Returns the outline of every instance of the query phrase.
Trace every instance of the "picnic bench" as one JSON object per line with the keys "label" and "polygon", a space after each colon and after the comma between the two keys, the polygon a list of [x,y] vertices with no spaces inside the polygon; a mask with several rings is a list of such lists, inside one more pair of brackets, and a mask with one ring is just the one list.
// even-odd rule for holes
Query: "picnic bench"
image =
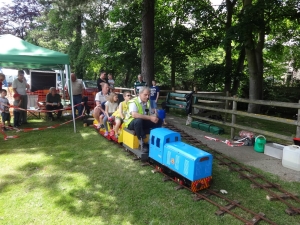
{"label": "picnic bench", "polygon": [[167,112],[169,111],[169,108],[174,108],[186,110],[187,104],[187,95],[189,95],[185,93],[169,92],[166,97],[165,107]]}

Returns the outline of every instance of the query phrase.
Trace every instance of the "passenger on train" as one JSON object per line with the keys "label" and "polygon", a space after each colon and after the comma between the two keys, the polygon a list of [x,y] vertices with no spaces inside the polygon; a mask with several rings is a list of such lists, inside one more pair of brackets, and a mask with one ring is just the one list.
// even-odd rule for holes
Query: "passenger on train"
{"label": "passenger on train", "polygon": [[131,100],[129,102],[129,108],[126,114],[124,122],[126,127],[131,130],[134,130],[139,140],[140,148],[141,151],[145,153],[149,151],[148,147],[144,142],[146,138],[147,131],[148,129],[161,127],[162,125],[163,120],[158,118],[154,113],[154,115],[150,115],[150,103],[149,99],[150,93],[150,89],[147,87],[141,87],[139,91],[139,95]]}
{"label": "passenger on train", "polygon": [[109,86],[107,83],[103,83],[102,86],[102,91],[98,92],[95,97],[96,105],[96,106],[93,111],[93,116],[98,122],[97,129],[102,128],[104,128],[103,120],[105,111],[104,106],[105,101],[106,103],[106,98],[108,95],[109,90]]}
{"label": "passenger on train", "polygon": [[114,93],[111,93],[107,98],[107,100],[105,104],[105,113],[103,121],[105,130],[104,136],[108,136],[108,132],[107,121],[112,119],[112,114],[117,110],[118,106],[118,95]]}
{"label": "passenger on train", "polygon": [[126,113],[128,109],[128,103],[132,96],[130,92],[131,91],[125,91],[123,94],[124,101],[123,101],[119,104],[118,109],[114,112],[112,116],[116,117],[115,118],[115,122],[114,131],[116,138],[118,138],[119,129],[121,125],[122,124],[125,117]]}

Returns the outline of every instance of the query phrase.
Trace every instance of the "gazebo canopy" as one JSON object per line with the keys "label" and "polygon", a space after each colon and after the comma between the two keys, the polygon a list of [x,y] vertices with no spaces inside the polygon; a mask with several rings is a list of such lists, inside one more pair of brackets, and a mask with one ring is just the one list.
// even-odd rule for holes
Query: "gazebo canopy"
{"label": "gazebo canopy", "polygon": [[65,54],[34,45],[19,38],[9,34],[0,35],[0,67],[12,68],[45,69],[64,69],[65,65],[70,65],[69,55]]}
{"label": "gazebo canopy", "polygon": [[[57,69],[62,71],[65,70],[66,72],[68,81],[70,82],[70,63],[69,56],[66,54],[40,47],[27,42],[19,38],[9,34],[0,35],[0,67],[19,69]],[[72,87],[69,82],[69,91],[71,100],[74,129],[74,132],[76,132],[75,121],[75,116],[74,107],[72,99]]]}

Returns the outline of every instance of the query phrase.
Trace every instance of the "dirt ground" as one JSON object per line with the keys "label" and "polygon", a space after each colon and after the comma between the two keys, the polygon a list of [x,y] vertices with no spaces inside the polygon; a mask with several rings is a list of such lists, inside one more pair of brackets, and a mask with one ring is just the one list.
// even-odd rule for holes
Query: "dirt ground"
{"label": "dirt ground", "polygon": [[283,180],[288,181],[293,181],[300,182],[300,172],[286,168],[282,166],[282,160],[274,158],[258,152],[254,151],[253,146],[249,146],[231,147],[221,142],[211,141],[204,137],[205,136],[213,137],[219,139],[224,139],[222,137],[190,127],[185,125],[186,119],[181,118],[167,115],[166,122],[171,124],[191,135],[199,140],[211,148],[235,159],[239,162],[247,165],[255,167],[267,172],[274,174],[278,176]]}

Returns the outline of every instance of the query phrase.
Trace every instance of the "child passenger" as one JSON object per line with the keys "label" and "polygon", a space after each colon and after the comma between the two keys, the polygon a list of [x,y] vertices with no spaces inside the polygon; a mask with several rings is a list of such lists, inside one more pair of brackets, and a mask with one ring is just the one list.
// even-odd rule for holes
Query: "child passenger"
{"label": "child passenger", "polygon": [[16,108],[13,109],[14,121],[14,127],[16,127],[16,128],[20,126],[21,123],[20,118],[20,110],[18,109],[21,105],[21,101],[20,96],[18,93],[16,93],[12,96],[14,97],[14,101],[13,104]]}
{"label": "child passenger", "polygon": [[129,91],[125,91],[123,94],[124,100],[119,105],[117,111],[114,112],[112,116],[116,117],[115,118],[115,121],[114,132],[117,139],[118,137],[119,128],[123,121],[125,117],[125,113],[128,109],[128,102],[131,98],[132,96],[130,92]]}
{"label": "child passenger", "polygon": [[3,129],[4,131],[8,129],[5,126],[5,121],[7,121],[7,123],[8,127],[12,127],[10,121],[11,117],[10,119],[9,104],[10,106],[8,99],[6,97],[7,93],[8,92],[4,89],[1,90],[0,101],[0,111],[2,118],[2,123]]}
{"label": "child passenger", "polygon": [[111,118],[112,115],[116,110],[118,106],[118,97],[115,93],[111,93],[108,97],[106,102],[105,105],[105,116],[103,120],[105,131],[104,137],[108,135],[108,131],[107,122],[109,118]]}

